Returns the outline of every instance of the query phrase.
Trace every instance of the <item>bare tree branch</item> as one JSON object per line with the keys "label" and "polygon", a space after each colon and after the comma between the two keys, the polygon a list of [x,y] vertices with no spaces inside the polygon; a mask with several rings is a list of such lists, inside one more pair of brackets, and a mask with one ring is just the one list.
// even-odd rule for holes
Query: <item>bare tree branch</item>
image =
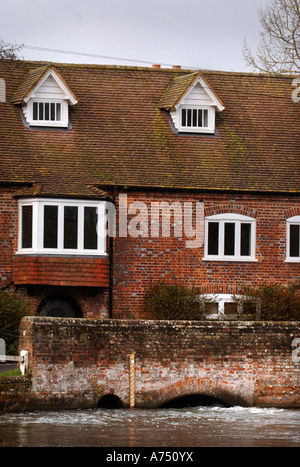
{"label": "bare tree branch", "polygon": [[15,60],[19,58],[18,54],[22,48],[24,46],[22,45],[13,45],[8,43],[4,43],[4,42],[1,38],[0,41],[0,59],[2,59]]}
{"label": "bare tree branch", "polygon": [[300,0],[273,0],[272,4],[268,6],[264,11],[261,7],[258,11],[260,23],[263,29],[260,33],[261,39],[256,52],[256,57],[252,52],[245,39],[242,50],[246,64],[254,69],[254,71],[282,73],[299,73],[300,69]]}

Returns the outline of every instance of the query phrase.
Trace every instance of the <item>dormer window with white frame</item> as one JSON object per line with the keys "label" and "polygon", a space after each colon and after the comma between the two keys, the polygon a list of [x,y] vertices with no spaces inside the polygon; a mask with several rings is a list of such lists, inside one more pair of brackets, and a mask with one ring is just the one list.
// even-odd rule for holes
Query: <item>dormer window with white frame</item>
{"label": "dormer window with white frame", "polygon": [[216,129],[215,126],[215,118],[216,112],[220,112],[225,109],[221,100],[211,87],[201,72],[180,76],[175,78],[163,99],[159,107],[169,111],[169,112],[175,128],[179,133],[193,133],[214,134]]}
{"label": "dormer window with white frame", "polygon": [[[30,126],[49,127],[60,127],[65,128],[69,126],[69,106],[74,105],[78,102],[74,94],[69,88],[57,70],[50,67],[35,70],[31,73],[36,73],[37,78],[34,85],[23,95],[18,95],[19,99],[14,102],[21,104],[26,123]],[[28,76],[27,79],[31,84],[32,77]],[[24,86],[26,89],[26,81]]]}
{"label": "dormer window with white frame", "polygon": [[215,126],[215,112],[214,108],[208,106],[204,107],[190,106],[184,106],[180,108],[178,119],[178,131],[203,132],[211,133],[214,132]]}

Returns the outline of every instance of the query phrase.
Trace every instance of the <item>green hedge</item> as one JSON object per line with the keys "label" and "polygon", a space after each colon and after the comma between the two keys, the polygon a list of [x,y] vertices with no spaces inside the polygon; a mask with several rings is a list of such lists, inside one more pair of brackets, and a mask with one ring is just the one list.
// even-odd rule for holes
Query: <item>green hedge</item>
{"label": "green hedge", "polygon": [[17,299],[14,295],[9,293],[6,291],[0,291],[0,338],[5,339],[6,349],[6,355],[18,355],[18,349],[19,327],[22,317],[29,313],[27,311],[27,306],[24,302]]}
{"label": "green hedge", "polygon": [[161,282],[151,286],[146,294],[144,304],[144,310],[152,319],[163,320],[203,320],[205,316],[205,304],[210,300],[201,295],[200,290],[195,287],[190,288],[184,285],[172,284],[168,284]]}
{"label": "green hedge", "polygon": [[247,300],[251,300],[257,304],[258,311],[256,317],[257,320],[266,321],[300,321],[300,304],[299,285],[293,284],[289,286],[284,286],[275,282],[274,284],[264,284],[259,287],[255,287],[247,286],[242,288],[241,292],[242,298],[237,300],[241,302]]}

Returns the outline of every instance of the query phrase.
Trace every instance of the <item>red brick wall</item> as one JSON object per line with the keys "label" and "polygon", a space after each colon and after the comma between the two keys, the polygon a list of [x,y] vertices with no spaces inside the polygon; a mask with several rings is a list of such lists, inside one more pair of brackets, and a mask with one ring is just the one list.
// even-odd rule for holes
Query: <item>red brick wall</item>
{"label": "red brick wall", "polygon": [[0,287],[14,292],[20,298],[25,299],[29,306],[29,312],[35,315],[39,306],[46,298],[58,293],[62,295],[69,296],[76,300],[82,310],[84,318],[102,318],[108,316],[109,310],[108,284],[109,280],[109,259],[96,257],[74,257],[15,255],[18,248],[18,204],[14,196],[18,191],[17,187],[9,188],[0,188]]}
{"label": "red brick wall", "polygon": [[[133,238],[129,235],[125,238],[114,238],[114,268],[113,311],[115,317],[142,317],[142,308],[144,296],[149,284],[161,280],[199,286],[207,293],[237,293],[242,285],[259,285],[264,282],[276,282],[287,284],[300,280],[299,263],[286,263],[286,218],[300,214],[300,196],[243,195],[202,193],[147,193],[135,192],[127,194],[129,206],[133,201],[145,202],[150,214],[150,203],[164,201],[171,203],[193,202],[193,207],[200,199],[204,201],[205,215],[210,215],[222,212],[234,212],[256,217],[256,254],[257,262],[225,262],[203,261],[204,248],[190,249],[186,248],[186,237],[178,238],[161,238],[141,237]],[[108,266],[103,264],[103,259],[60,258],[20,256],[16,255],[14,264],[13,259],[17,250],[18,216],[17,202],[13,197],[17,189],[4,188],[0,193],[0,276],[1,288],[15,280],[18,285],[34,283],[45,287],[44,291],[46,295],[48,286],[60,288],[67,286],[74,290],[74,286],[101,286],[108,284]],[[89,299],[89,316],[98,316],[102,315],[97,307],[91,315],[92,299]],[[37,305],[35,299],[29,297],[30,303],[34,303],[32,313],[36,312]],[[21,286],[17,292],[26,296],[26,291]],[[128,223],[135,215],[128,215]],[[80,288],[75,293],[80,297]],[[95,298],[95,307],[99,306]],[[171,218],[171,235],[173,231]],[[105,313],[108,317],[108,306]],[[150,218],[148,227],[150,232]],[[81,298],[86,296],[83,292]]]}
{"label": "red brick wall", "polygon": [[12,261],[14,253],[17,249],[18,235],[18,206],[16,201],[13,197],[17,189],[13,188],[0,188],[0,259],[0,287],[3,287],[10,283],[13,279],[13,272]]}
{"label": "red brick wall", "polygon": [[37,405],[43,408],[63,407],[96,407],[99,399],[107,394],[114,394],[119,397],[125,406],[129,406],[129,354],[135,353],[135,398],[137,407],[157,407],[171,399],[188,394],[198,394],[212,396],[230,405],[290,407],[300,407],[299,366],[299,351],[297,360],[293,358],[293,340],[300,337],[298,323],[226,322],[172,322],[153,321],[83,320],[28,317],[22,320],[20,331],[20,349],[28,349],[34,391],[32,395]]}
{"label": "red brick wall", "polygon": [[[166,201],[170,204],[177,201],[181,203],[188,202],[196,202],[203,198],[206,216],[226,212],[234,212],[256,218],[256,256],[257,262],[229,262],[203,261],[204,247],[193,249],[186,249],[185,244],[187,238],[157,238],[145,237],[133,238],[128,235],[126,239],[116,237],[114,249],[114,312],[117,317],[135,317],[142,316],[142,307],[144,296],[150,282],[155,283],[160,280],[181,283],[190,286],[194,285],[201,288],[207,293],[237,293],[241,286],[248,285],[258,286],[265,282],[287,284],[300,280],[300,270],[299,263],[286,263],[286,218],[300,214],[300,197],[292,196],[243,195],[223,194],[143,194],[137,193],[128,193],[127,198],[128,206],[135,201],[141,201],[145,203],[150,214],[150,202]],[[135,216],[128,216],[128,222]],[[150,230],[150,217],[148,226]]]}

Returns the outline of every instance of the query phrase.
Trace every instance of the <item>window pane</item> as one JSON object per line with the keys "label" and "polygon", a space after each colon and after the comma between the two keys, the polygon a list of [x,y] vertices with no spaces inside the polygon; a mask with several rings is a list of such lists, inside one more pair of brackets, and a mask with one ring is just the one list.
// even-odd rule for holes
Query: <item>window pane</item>
{"label": "window pane", "polygon": [[43,103],[39,103],[39,115],[38,120],[43,120],[44,118],[44,111],[43,107],[44,107]]}
{"label": "window pane", "polygon": [[195,109],[193,109],[193,126],[196,127],[197,127],[197,110]]}
{"label": "window pane", "polygon": [[55,103],[51,103],[51,121],[55,121]]}
{"label": "window pane", "polygon": [[190,127],[191,127],[192,117],[192,111],[193,110],[189,109],[187,111],[187,126]]}
{"label": "window pane", "polygon": [[22,206],[22,228],[21,247],[24,248],[32,248],[32,206],[30,205],[28,206]]}
{"label": "window pane", "polygon": [[49,103],[45,103],[45,120],[49,120]]}
{"label": "window pane", "polygon": [[84,210],[84,249],[97,249],[97,223],[98,219],[97,212],[97,208],[95,207],[85,207]]}
{"label": "window pane", "polygon": [[208,254],[211,255],[218,255],[219,253],[219,223],[217,222],[209,222],[208,225]]}
{"label": "window pane", "polygon": [[33,120],[38,120],[38,104],[37,102],[33,102]]}
{"label": "window pane", "polygon": [[224,305],[224,313],[227,315],[233,315],[237,314],[238,310],[237,309],[237,303],[233,302],[225,302]]}
{"label": "window pane", "polygon": [[203,111],[204,117],[203,127],[208,127],[208,110],[206,109]]}
{"label": "window pane", "polygon": [[186,109],[182,109],[182,126],[186,126]]}
{"label": "window pane", "polygon": [[242,223],[241,226],[241,255],[244,256],[250,256],[251,254],[251,224],[247,223]]}
{"label": "window pane", "polygon": [[202,119],[202,114],[203,116],[202,110],[198,110],[198,127],[202,127],[203,126]]}
{"label": "window pane", "polygon": [[290,225],[290,256],[293,257],[299,257],[300,255],[300,229],[300,225]]}
{"label": "window pane", "polygon": [[225,223],[224,226],[224,232],[225,236],[224,241],[224,254],[227,255],[234,255],[235,253],[235,224],[233,223]]}
{"label": "window pane", "polygon": [[44,248],[57,248],[57,241],[58,221],[58,206],[44,206]]}
{"label": "window pane", "polygon": [[61,105],[62,104],[58,103],[56,105],[56,121],[60,121],[61,119]]}
{"label": "window pane", "polygon": [[257,304],[254,302],[249,301],[245,301],[243,304],[243,314],[250,315],[255,315],[256,313],[257,308]]}
{"label": "window pane", "polygon": [[64,249],[77,249],[78,227],[78,208],[74,206],[65,206],[64,209]]}

